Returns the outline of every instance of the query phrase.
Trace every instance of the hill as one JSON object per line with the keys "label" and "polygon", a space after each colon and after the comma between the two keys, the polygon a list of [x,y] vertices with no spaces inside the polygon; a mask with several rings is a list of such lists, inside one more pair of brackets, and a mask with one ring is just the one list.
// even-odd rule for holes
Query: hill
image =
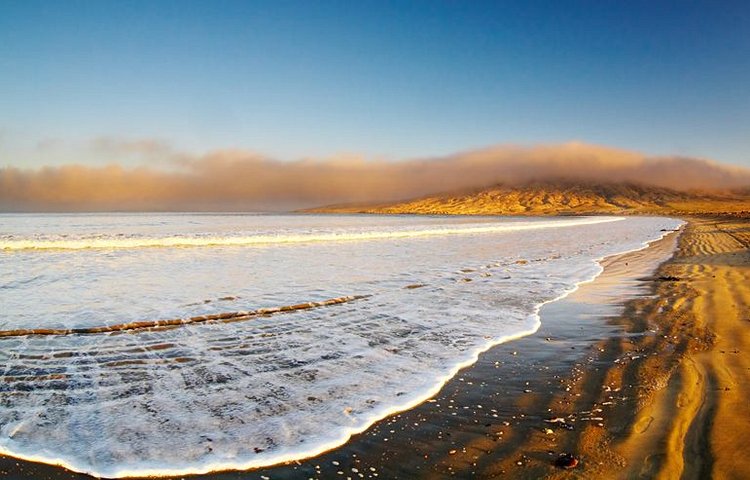
{"label": "hill", "polygon": [[519,186],[499,185],[484,189],[452,194],[438,194],[407,201],[387,204],[353,205],[335,205],[306,210],[315,213],[463,214],[512,215],[631,214],[665,214],[680,215],[703,214],[730,214],[746,216],[750,213],[750,195],[744,192],[707,193],[703,192],[686,192],[631,183],[593,183],[566,181],[529,182]]}

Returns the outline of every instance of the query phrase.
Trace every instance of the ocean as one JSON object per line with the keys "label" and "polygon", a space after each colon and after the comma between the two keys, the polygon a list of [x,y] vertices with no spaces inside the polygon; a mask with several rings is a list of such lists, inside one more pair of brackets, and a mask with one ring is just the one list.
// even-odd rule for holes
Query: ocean
{"label": "ocean", "polygon": [[[601,273],[600,259],[641,248],[681,225],[680,220],[652,217],[493,217],[223,214],[0,214],[0,352],[3,380],[0,384],[0,453],[55,464],[99,476],[175,475],[257,467],[311,456],[342,444],[383,417],[421,403],[439,391],[442,385],[491,346],[533,333],[539,326],[539,308],[569,293]],[[174,321],[165,328],[151,328],[161,320]]]}

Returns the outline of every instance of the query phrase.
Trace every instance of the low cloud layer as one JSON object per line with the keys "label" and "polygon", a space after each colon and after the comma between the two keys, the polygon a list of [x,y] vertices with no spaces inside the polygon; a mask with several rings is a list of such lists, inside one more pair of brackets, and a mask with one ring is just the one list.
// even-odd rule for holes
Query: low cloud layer
{"label": "low cloud layer", "polygon": [[719,164],[710,160],[682,157],[649,157],[633,152],[578,143],[534,147],[500,146],[435,158],[413,159],[396,162],[368,161],[358,157],[343,157],[328,159],[310,159],[287,162],[244,151],[219,151],[200,156],[192,156],[172,151],[161,144],[147,141],[123,143],[101,141],[96,145],[104,156],[109,149],[125,147],[160,157],[156,167],[127,168],[117,165],[94,167],[75,165],[29,169],[10,167],[0,169],[0,211],[186,210],[197,211],[224,210],[242,211],[261,210],[282,210],[346,202],[375,202],[407,199],[438,192],[448,192],[502,183],[513,184],[536,180],[563,179],[612,182],[627,181],[682,190],[715,190],[750,186],[750,170]]}

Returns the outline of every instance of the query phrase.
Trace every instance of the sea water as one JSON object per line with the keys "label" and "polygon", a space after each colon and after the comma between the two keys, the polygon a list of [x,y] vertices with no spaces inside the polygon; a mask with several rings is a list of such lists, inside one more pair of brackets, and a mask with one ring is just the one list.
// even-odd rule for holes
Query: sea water
{"label": "sea water", "polygon": [[118,214],[30,215],[0,215],[0,332],[22,329],[72,329],[271,308],[348,296],[366,296],[348,303],[255,317],[230,323],[201,322],[163,330],[142,330],[90,335],[22,335],[0,337],[0,453],[56,464],[100,476],[174,475],[256,467],[312,456],[339,445],[377,420],[426,400],[462,367],[471,364],[487,347],[535,332],[540,305],[565,295],[601,272],[600,258],[642,248],[682,223],[675,219],[647,217],[550,217],[542,218],[339,215],[191,214]]}

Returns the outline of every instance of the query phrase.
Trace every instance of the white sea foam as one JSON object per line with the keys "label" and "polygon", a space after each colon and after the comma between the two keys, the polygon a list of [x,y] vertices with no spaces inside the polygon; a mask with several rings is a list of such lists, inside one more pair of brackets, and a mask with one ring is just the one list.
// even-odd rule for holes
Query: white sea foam
{"label": "white sea foam", "polygon": [[[574,223],[565,228],[509,229],[416,237],[390,237],[389,241],[300,243],[291,248],[243,249],[143,249],[111,251],[18,252],[6,255],[0,263],[0,294],[7,306],[1,327],[74,326],[192,315],[232,309],[246,309],[355,294],[370,294],[367,300],[287,315],[220,325],[193,325],[174,330],[121,335],[10,338],[0,341],[4,381],[0,383],[0,452],[106,477],[180,475],[230,469],[247,469],[312,456],[337,446],[381,418],[417,404],[436,394],[445,382],[489,347],[536,331],[540,306],[563,296],[600,273],[598,258],[641,248],[681,222],[660,218],[630,218],[616,223]],[[375,217],[330,217],[314,221],[346,224],[336,229],[402,230],[410,220]],[[459,219],[434,219],[420,230],[459,230],[468,226]],[[527,223],[571,222],[567,220],[546,219]],[[420,289],[404,289],[413,282],[426,285]],[[300,219],[273,219],[284,225]],[[307,224],[294,228],[311,230]]]}

